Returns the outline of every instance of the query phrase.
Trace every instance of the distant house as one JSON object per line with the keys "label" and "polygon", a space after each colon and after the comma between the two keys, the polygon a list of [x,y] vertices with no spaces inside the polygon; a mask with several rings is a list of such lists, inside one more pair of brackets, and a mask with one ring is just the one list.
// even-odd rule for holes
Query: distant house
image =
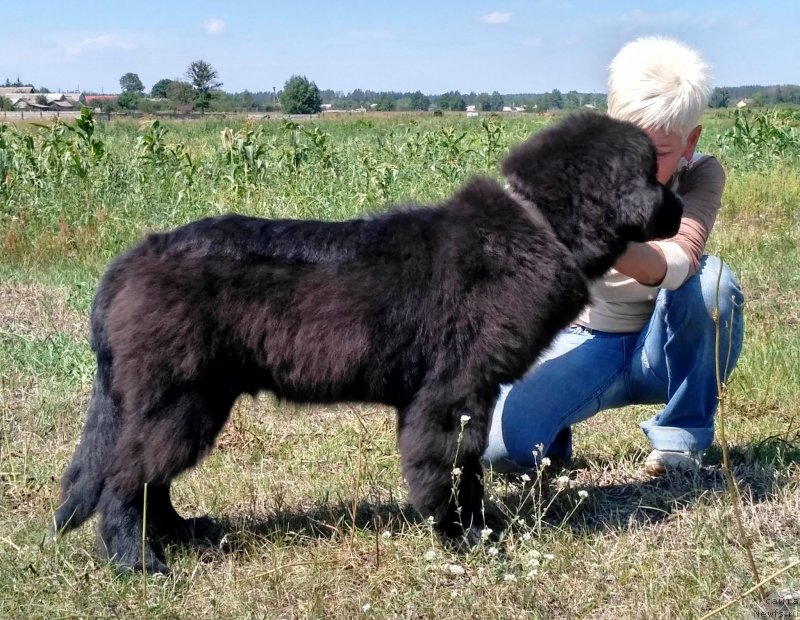
{"label": "distant house", "polygon": [[22,110],[46,110],[57,111],[74,110],[80,108],[80,93],[34,93],[32,87],[22,87],[12,90],[6,87],[0,88],[0,96],[3,96],[10,100],[15,109]]}
{"label": "distant house", "polygon": [[740,109],[747,107],[751,102],[751,100],[746,98],[740,100],[736,103],[736,107]]}
{"label": "distant house", "polygon": [[332,104],[321,104],[321,110],[326,111],[330,110],[333,108]]}
{"label": "distant house", "polygon": [[[478,117],[479,113],[475,110],[470,110],[468,109],[466,113],[467,118],[468,117]],[[473,107],[474,109],[474,106],[467,106],[469,107]]]}
{"label": "distant house", "polygon": [[10,95],[31,94],[34,92],[34,88],[31,86],[22,86],[16,87],[10,86],[12,87],[0,87],[0,96],[7,97],[7,99]]}
{"label": "distant house", "polygon": [[84,101],[86,106],[95,110],[101,109],[103,105],[115,105],[119,97],[116,95],[84,95]]}
{"label": "distant house", "polygon": [[476,105],[469,105],[467,106],[466,107],[466,111],[467,113],[472,112],[476,112]]}

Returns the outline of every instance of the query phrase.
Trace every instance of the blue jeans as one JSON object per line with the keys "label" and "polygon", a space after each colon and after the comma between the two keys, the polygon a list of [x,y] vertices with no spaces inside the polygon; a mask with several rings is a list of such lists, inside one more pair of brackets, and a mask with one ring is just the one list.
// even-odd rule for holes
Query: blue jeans
{"label": "blue jeans", "polygon": [[718,403],[715,360],[716,336],[712,313],[717,309],[717,283],[722,269],[719,291],[720,334],[719,355],[721,371],[727,380],[740,354],[743,336],[743,295],[736,277],[716,256],[704,256],[696,274],[675,291],[660,290],[650,322],[638,333],[607,333],[573,326],[560,332],[552,345],[524,377],[512,385],[503,386],[494,411],[484,462],[502,472],[533,467],[542,455],[571,458],[571,425],[587,419],[602,410],[634,404],[667,403],[660,413],[639,424],[653,447],[660,450],[697,451],[707,448],[713,440],[714,418]]}

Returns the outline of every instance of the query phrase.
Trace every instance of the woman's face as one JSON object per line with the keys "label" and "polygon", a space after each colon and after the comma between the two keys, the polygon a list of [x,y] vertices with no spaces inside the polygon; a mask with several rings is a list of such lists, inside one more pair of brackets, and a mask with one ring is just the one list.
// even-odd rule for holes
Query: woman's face
{"label": "woman's face", "polygon": [[657,178],[662,184],[666,184],[677,170],[682,157],[688,162],[692,159],[702,128],[701,126],[697,126],[686,137],[680,132],[669,133],[657,129],[645,130],[655,146],[657,154]]}

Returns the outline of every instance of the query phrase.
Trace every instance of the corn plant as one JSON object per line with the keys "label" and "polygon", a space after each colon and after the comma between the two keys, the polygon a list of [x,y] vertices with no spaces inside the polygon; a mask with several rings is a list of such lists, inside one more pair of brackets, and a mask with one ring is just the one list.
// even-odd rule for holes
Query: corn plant
{"label": "corn plant", "polygon": [[168,147],[165,138],[169,130],[161,125],[159,120],[153,120],[142,134],[137,139],[135,150],[138,159],[141,161],[155,164],[162,163],[165,156],[168,152]]}
{"label": "corn plant", "polygon": [[95,123],[92,111],[86,107],[82,107],[80,116],[76,118],[74,126],[64,124],[64,128],[75,136],[76,140],[71,143],[68,151],[69,161],[72,170],[80,179],[87,179],[89,173],[93,166],[100,162],[105,154],[105,145],[101,140],[94,136]]}
{"label": "corn plant", "polygon": [[481,124],[483,131],[483,142],[481,150],[482,158],[485,169],[490,170],[496,166],[498,157],[505,147],[505,125],[495,116],[481,119]]}
{"label": "corn plant", "polygon": [[309,148],[307,144],[303,144],[298,138],[298,132],[302,130],[302,126],[292,121],[284,121],[282,127],[288,136],[288,144],[284,144],[276,147],[278,158],[281,168],[295,174],[299,172],[301,167],[309,158]]}
{"label": "corn plant", "polygon": [[448,126],[440,128],[435,134],[426,135],[429,148],[433,156],[432,170],[438,173],[450,184],[455,184],[464,177],[467,156],[472,152],[469,146],[464,146],[469,142],[466,138],[468,134],[463,130],[458,130],[453,127]]}
{"label": "corn plant", "polygon": [[221,140],[223,148],[223,164],[226,171],[224,177],[237,192],[265,179],[269,168],[266,146],[260,140],[264,129],[260,127],[256,129],[244,129],[234,134],[230,128],[225,128],[221,133]]}
{"label": "corn plant", "polygon": [[762,169],[772,164],[777,160],[800,157],[800,129],[790,124],[794,117],[776,110],[752,114],[738,109],[733,112],[733,126],[719,135],[716,142],[719,150],[733,168],[746,169]]}
{"label": "corn plant", "polygon": [[320,164],[323,169],[334,171],[334,155],[329,143],[330,133],[322,132],[318,127],[314,127],[312,131],[300,127],[303,133],[309,140],[311,146],[310,150],[313,155],[316,162]]}

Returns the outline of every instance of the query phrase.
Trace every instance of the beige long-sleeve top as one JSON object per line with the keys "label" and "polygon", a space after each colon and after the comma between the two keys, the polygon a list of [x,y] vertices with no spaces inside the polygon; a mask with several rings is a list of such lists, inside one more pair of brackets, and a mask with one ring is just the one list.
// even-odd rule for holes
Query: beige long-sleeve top
{"label": "beige long-sleeve top", "polygon": [[695,155],[690,166],[683,168],[673,178],[669,186],[683,199],[684,211],[678,234],[667,240],[653,242],[660,248],[665,257],[667,265],[666,276],[658,287],[646,286],[613,269],[590,287],[592,301],[583,311],[575,323],[589,328],[608,332],[623,333],[640,331],[649,320],[660,289],[675,290],[696,272],[708,238],[720,208],[725,179],[725,172],[720,163],[713,157],[705,155]]}

